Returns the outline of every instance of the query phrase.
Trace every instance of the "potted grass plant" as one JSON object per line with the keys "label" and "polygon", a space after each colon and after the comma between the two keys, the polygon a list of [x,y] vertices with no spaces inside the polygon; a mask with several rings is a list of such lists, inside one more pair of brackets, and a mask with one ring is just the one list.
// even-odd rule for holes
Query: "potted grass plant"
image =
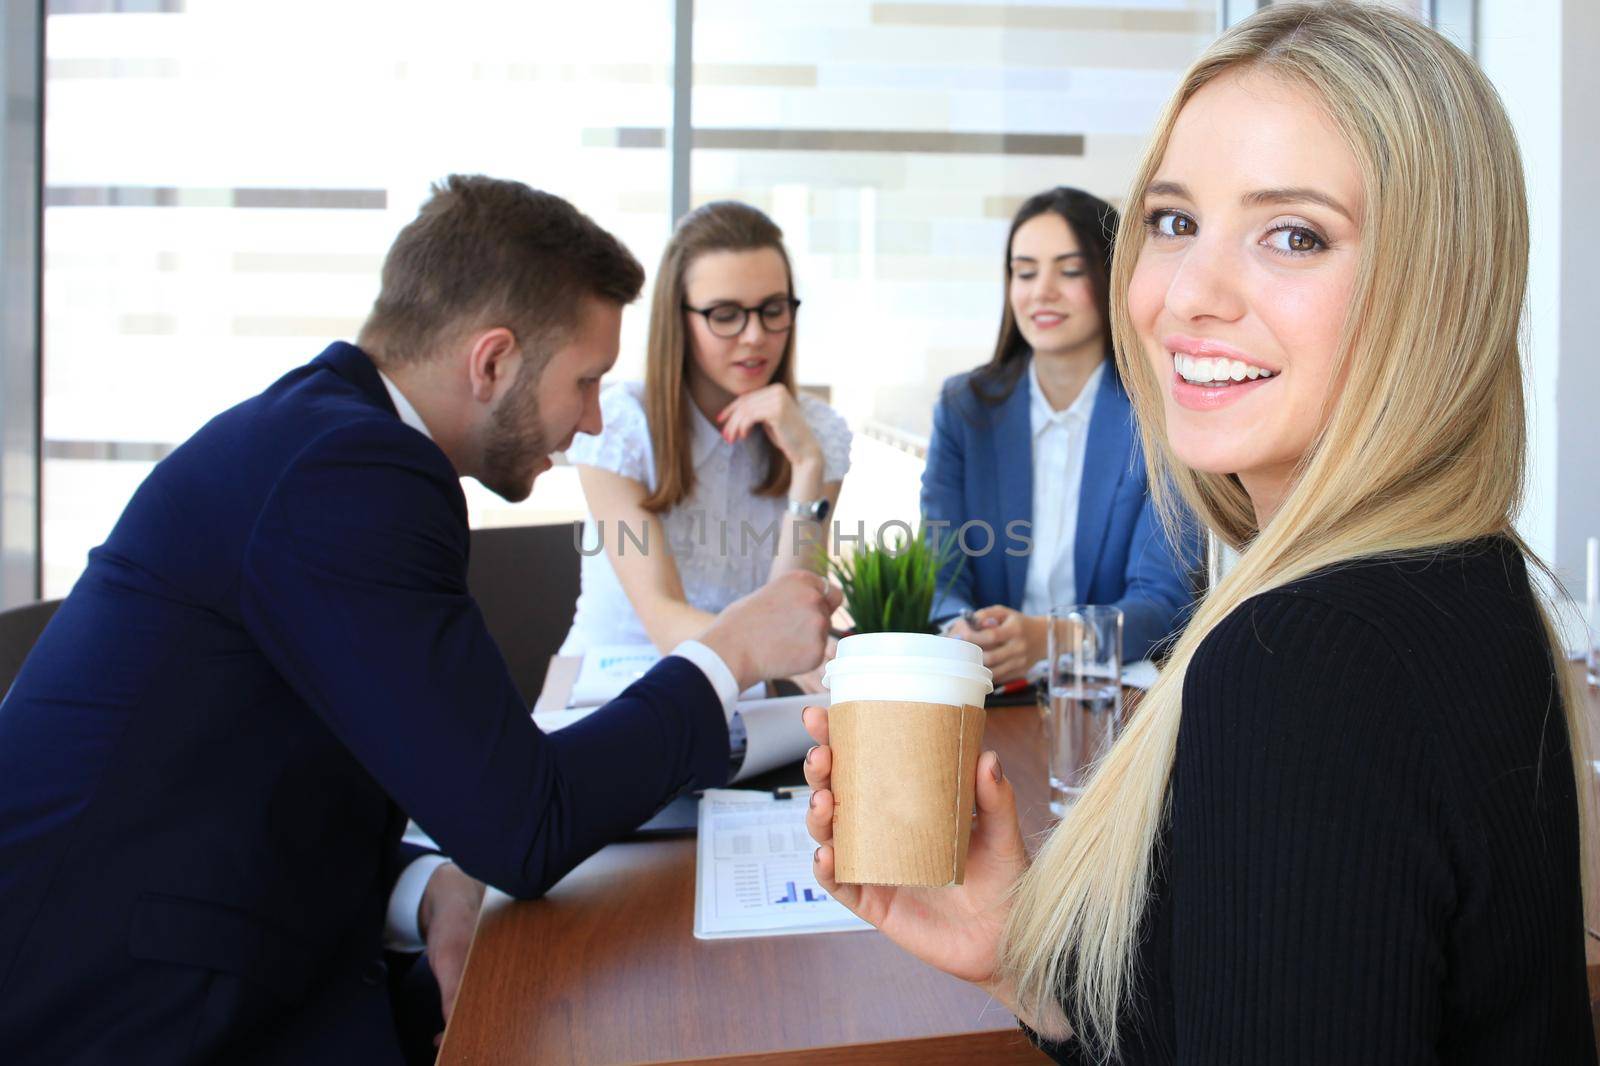
{"label": "potted grass plant", "polygon": [[941,589],[939,572],[956,552],[953,543],[935,544],[924,529],[915,536],[902,536],[896,542],[865,546],[842,558],[828,560],[828,568],[842,589],[844,602],[853,622],[852,634],[891,632],[936,633],[929,617],[936,596],[953,581],[960,568],[953,570]]}

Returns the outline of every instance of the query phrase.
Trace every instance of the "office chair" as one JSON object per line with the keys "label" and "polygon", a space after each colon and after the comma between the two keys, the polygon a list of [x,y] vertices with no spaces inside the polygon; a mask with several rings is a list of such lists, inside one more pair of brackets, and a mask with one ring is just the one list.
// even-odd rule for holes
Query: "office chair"
{"label": "office chair", "polygon": [[39,637],[62,601],[58,599],[42,601],[0,612],[0,696],[7,692]]}
{"label": "office chair", "polygon": [[475,529],[471,534],[468,585],[526,703],[530,708],[540,693],[551,656],[559,649],[573,618],[580,585],[580,562],[576,538],[581,523],[563,522],[545,525]]}

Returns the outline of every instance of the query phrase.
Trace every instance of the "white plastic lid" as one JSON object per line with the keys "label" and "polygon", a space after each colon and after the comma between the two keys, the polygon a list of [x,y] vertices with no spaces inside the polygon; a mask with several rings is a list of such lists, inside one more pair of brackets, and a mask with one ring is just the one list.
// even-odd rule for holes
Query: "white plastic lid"
{"label": "white plastic lid", "polygon": [[992,672],[982,665],[983,651],[976,644],[955,638],[913,633],[875,633],[854,635],[840,640],[835,657],[825,667],[822,684],[831,690],[833,678],[845,675],[877,674],[889,672],[934,674],[957,678],[981,684],[985,693],[993,690]]}
{"label": "white plastic lid", "polygon": [[856,656],[878,656],[944,659],[982,665],[982,649],[969,641],[939,635],[896,632],[851,635],[841,639],[837,646],[835,661]]}

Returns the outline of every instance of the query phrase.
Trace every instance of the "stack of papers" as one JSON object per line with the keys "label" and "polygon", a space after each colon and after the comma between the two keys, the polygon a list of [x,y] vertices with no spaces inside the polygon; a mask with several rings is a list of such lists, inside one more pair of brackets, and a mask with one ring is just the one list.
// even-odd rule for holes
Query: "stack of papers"
{"label": "stack of papers", "polygon": [[765,792],[733,790],[706,790],[700,804],[697,844],[695,938],[714,939],[784,935],[868,929],[869,925],[824,893],[810,872],[814,844],[803,825],[810,793],[806,788]]}
{"label": "stack of papers", "polygon": [[1153,661],[1146,659],[1134,662],[1125,666],[1122,673],[1122,680],[1124,685],[1133,688],[1147,690],[1154,685],[1160,673]]}
{"label": "stack of papers", "polygon": [[[800,760],[813,744],[803,725],[800,714],[805,706],[819,702],[818,697],[801,695],[768,699],[740,700],[734,705],[738,719],[734,733],[736,738],[742,723],[745,757],[731,780],[740,781]],[[566,727],[600,710],[597,705],[551,712],[535,711],[532,720],[543,731],[550,732]]]}
{"label": "stack of papers", "polygon": [[[1152,660],[1144,659],[1125,665],[1122,671],[1122,682],[1124,686],[1144,690],[1152,688],[1159,676],[1159,669]],[[1044,681],[1048,672],[1049,662],[1048,658],[1038,660],[1027,672],[1027,678],[1031,681],[1040,683]]]}
{"label": "stack of papers", "polygon": [[[652,644],[596,646],[582,656],[578,674],[568,695],[567,708],[572,709],[597,707],[613,699],[652,668],[663,657]],[[759,699],[766,693],[766,685],[762,681],[740,694],[747,699]]]}

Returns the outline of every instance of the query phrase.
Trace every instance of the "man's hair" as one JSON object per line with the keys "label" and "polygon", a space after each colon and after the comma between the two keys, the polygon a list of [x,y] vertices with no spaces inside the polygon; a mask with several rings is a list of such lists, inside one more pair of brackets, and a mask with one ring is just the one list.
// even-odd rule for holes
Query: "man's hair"
{"label": "man's hair", "polygon": [[384,260],[379,294],[357,341],[382,366],[420,359],[463,331],[503,326],[513,331],[531,359],[542,362],[576,324],[582,297],[594,296],[626,305],[638,297],[645,277],[641,264],[617,239],[562,198],[518,182],[477,175],[451,175],[433,188],[417,217],[400,232]]}

